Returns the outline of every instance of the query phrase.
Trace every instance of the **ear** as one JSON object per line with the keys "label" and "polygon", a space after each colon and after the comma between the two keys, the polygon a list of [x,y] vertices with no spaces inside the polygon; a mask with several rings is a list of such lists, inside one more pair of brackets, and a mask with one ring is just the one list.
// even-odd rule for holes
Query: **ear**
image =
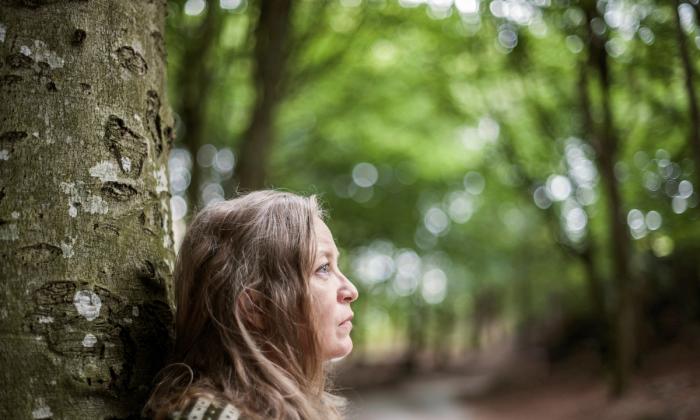
{"label": "ear", "polygon": [[237,305],[244,317],[244,321],[252,325],[256,328],[261,330],[264,328],[264,324],[262,314],[262,309],[260,304],[263,300],[260,292],[251,288],[245,288],[238,297],[237,301]]}

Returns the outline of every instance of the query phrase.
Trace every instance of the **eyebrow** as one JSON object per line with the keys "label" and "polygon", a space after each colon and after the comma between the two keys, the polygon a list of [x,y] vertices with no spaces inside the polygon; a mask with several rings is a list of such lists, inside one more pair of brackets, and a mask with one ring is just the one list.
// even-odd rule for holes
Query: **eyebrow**
{"label": "eyebrow", "polygon": [[[332,250],[323,248],[318,251],[317,256],[332,256],[333,254]],[[336,258],[340,258],[341,254],[340,251],[337,251]]]}

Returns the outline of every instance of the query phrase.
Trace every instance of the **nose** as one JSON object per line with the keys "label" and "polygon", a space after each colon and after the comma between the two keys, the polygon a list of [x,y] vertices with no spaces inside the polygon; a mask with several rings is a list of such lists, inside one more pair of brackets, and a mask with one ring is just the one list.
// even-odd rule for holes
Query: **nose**
{"label": "nose", "polygon": [[358,298],[359,294],[357,289],[354,285],[348,278],[341,274],[341,285],[339,289],[338,296],[340,303],[349,303],[354,302]]}

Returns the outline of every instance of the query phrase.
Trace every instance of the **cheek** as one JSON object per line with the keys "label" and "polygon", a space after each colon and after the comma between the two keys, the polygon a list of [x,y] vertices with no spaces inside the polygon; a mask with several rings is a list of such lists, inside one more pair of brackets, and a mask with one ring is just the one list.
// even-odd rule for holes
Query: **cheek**
{"label": "cheek", "polygon": [[321,342],[322,350],[325,358],[329,359],[343,356],[350,352],[352,348],[352,343],[348,333],[338,327],[339,318],[342,314],[337,313],[339,309],[339,305],[337,301],[337,296],[334,290],[326,289],[321,287],[317,287],[313,290],[314,298],[314,305],[318,319],[319,338]]}
{"label": "cheek", "polygon": [[337,302],[337,297],[335,289],[332,288],[330,284],[326,284],[319,281],[312,287],[311,292],[313,296],[314,305],[318,315],[325,321],[326,318],[332,315],[335,310]]}
{"label": "cheek", "polygon": [[333,330],[336,305],[335,298],[330,292],[322,287],[318,286],[312,289],[314,311],[320,333],[322,338],[327,338],[328,333]]}
{"label": "cheek", "polygon": [[328,338],[335,336],[336,328],[335,329],[336,323],[335,319],[336,317],[335,310],[335,306],[334,302],[328,302],[328,301],[323,304],[321,308],[322,312],[320,314],[322,334]]}

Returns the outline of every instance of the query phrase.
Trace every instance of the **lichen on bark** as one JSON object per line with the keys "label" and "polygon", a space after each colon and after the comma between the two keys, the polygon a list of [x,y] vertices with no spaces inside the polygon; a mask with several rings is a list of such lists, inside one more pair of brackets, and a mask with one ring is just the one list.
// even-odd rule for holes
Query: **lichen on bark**
{"label": "lichen on bark", "polygon": [[164,89],[165,58],[162,37],[166,3],[161,0],[145,2],[29,1],[1,2],[0,23],[5,33],[0,44],[0,152],[0,280],[2,289],[0,304],[0,386],[3,390],[2,418],[120,418],[137,416],[171,341],[172,300],[170,282],[174,259],[167,179],[167,158],[172,136],[172,120]]}

